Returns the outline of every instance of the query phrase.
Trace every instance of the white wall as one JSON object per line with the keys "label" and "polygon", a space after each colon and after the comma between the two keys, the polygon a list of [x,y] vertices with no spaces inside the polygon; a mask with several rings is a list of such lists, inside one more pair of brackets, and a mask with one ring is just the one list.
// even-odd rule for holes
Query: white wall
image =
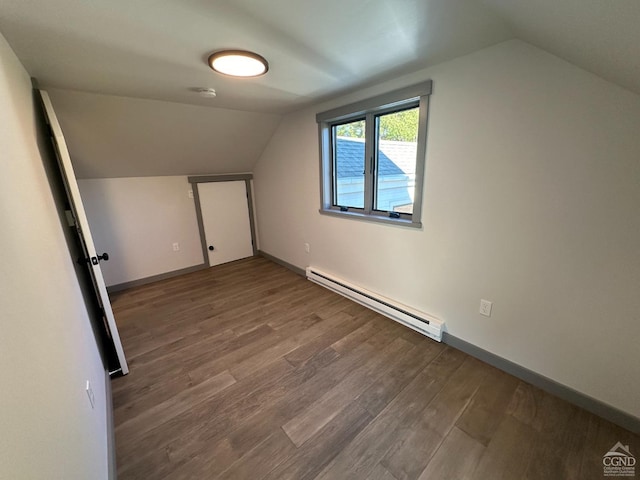
{"label": "white wall", "polygon": [[[311,264],[375,291],[444,319],[451,334],[627,412],[640,417],[640,348],[640,213],[640,97],[520,41],[509,41],[421,72],[285,117],[254,170],[261,249],[299,267]],[[319,215],[318,143],[315,116],[316,112],[430,78],[435,82],[431,100],[422,230],[403,228]],[[481,297],[495,302],[491,319],[479,316],[478,308]],[[311,243],[311,254],[304,254],[303,242]]]}
{"label": "white wall", "polygon": [[[204,262],[193,198],[189,198],[188,193],[191,188],[186,176],[169,176],[165,177],[145,177],[78,180],[79,186],[98,253],[107,252],[110,256],[109,261],[101,264],[106,284],[110,286],[199,265]],[[180,251],[173,251],[173,242],[179,243]]]}
{"label": "white wall", "polygon": [[[106,479],[108,473],[105,374],[65,241],[38,147],[30,78],[0,34],[0,220],[2,224],[0,283],[0,362],[2,366],[2,385],[0,389],[0,479]],[[96,400],[95,409],[91,409],[85,390],[86,379],[91,380]]]}

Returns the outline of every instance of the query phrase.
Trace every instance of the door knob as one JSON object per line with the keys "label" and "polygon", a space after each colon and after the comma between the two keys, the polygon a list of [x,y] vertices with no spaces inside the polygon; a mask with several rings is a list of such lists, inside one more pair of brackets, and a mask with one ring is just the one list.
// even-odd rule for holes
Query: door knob
{"label": "door knob", "polygon": [[81,265],[85,263],[91,263],[94,265],[98,265],[98,264],[101,260],[105,261],[109,261],[109,256],[106,252],[101,255],[97,255],[97,257],[93,257],[87,258],[80,257],[77,259],[77,263]]}
{"label": "door knob", "polygon": [[214,251],[214,247],[215,246],[211,245],[207,248],[211,251]]}

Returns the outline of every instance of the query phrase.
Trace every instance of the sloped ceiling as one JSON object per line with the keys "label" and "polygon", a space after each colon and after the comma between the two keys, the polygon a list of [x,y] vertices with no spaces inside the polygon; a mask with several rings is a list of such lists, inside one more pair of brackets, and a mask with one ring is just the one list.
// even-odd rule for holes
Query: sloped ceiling
{"label": "sloped ceiling", "polygon": [[495,14],[506,22],[516,37],[568,61],[607,80],[640,94],[640,0],[482,0],[483,4],[492,9]]}
{"label": "sloped ceiling", "polygon": [[[60,113],[73,158],[83,176],[157,175],[251,170],[277,122],[278,116],[319,100],[411,72],[517,37],[640,94],[640,2],[636,0],[329,0],[318,2],[294,0],[172,0],[100,1],[74,0],[0,0],[0,30],[30,73],[45,89],[54,90],[53,100]],[[256,79],[234,79],[213,73],[206,64],[207,54],[226,47],[253,50],[270,60],[269,74]],[[213,100],[200,97],[193,89],[212,86],[219,93]]]}
{"label": "sloped ceiling", "polygon": [[[509,39],[512,35],[501,19],[472,0],[326,0],[320,2],[293,0],[138,0],[134,1],[40,0],[0,0],[0,29],[29,72],[44,86],[107,94],[263,112],[282,113],[319,98],[383,76],[408,72]],[[215,74],[205,63],[209,53],[226,48],[254,50],[269,59],[271,69],[265,77],[254,79],[234,79]],[[198,87],[214,87],[219,95],[213,100],[203,99],[191,90]]]}
{"label": "sloped ceiling", "polygon": [[281,115],[206,107],[144,99],[137,99],[54,89],[47,89],[61,124],[78,178],[103,178],[172,175],[216,174],[250,172],[280,121]]}

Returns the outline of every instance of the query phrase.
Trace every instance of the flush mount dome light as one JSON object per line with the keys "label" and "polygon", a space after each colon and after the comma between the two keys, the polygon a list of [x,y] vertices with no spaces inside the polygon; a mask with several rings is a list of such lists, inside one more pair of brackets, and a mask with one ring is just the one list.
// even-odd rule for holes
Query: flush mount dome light
{"label": "flush mount dome light", "polygon": [[268,70],[268,63],[265,58],[255,53],[241,50],[227,50],[212,53],[208,59],[208,63],[213,70],[219,73],[231,76],[240,77],[254,77],[264,75]]}

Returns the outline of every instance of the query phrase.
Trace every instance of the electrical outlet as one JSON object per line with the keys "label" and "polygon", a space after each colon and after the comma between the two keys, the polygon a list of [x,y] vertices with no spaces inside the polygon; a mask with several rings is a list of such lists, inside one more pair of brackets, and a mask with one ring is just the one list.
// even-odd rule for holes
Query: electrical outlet
{"label": "electrical outlet", "polygon": [[178,251],[180,250],[180,247],[178,242],[174,242],[172,246],[173,246],[173,251],[177,252]]}
{"label": "electrical outlet", "polygon": [[310,253],[310,244],[308,243],[304,243],[304,248],[306,253]]}
{"label": "electrical outlet", "polygon": [[95,397],[89,380],[87,380],[86,383],[86,392],[93,410],[95,407]]}
{"label": "electrical outlet", "polygon": [[193,199],[194,197],[193,190],[189,189],[191,190],[188,190],[188,198],[189,198]]}
{"label": "electrical outlet", "polygon": [[482,315],[489,317],[491,316],[492,304],[492,302],[482,299],[481,298],[479,312]]}

